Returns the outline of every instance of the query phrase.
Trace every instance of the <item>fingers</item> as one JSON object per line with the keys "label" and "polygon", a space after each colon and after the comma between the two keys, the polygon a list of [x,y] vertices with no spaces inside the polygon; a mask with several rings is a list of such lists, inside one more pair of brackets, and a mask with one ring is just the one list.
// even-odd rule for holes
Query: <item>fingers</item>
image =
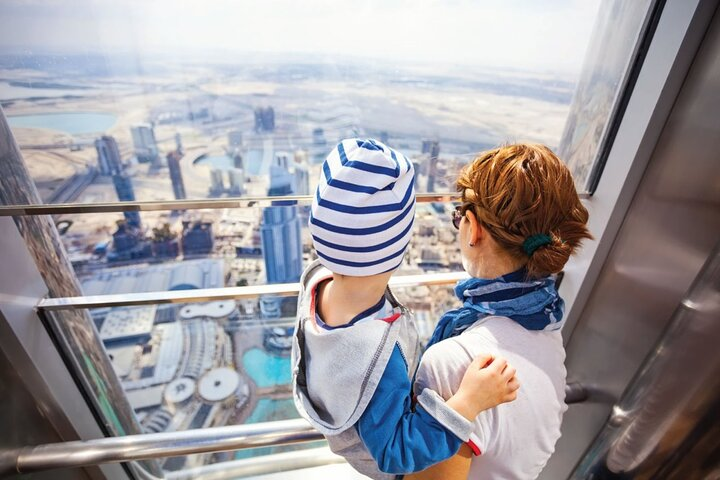
{"label": "fingers", "polygon": [[515,392],[520,388],[520,384],[516,377],[513,377],[507,384],[507,388],[510,393]]}
{"label": "fingers", "polygon": [[500,357],[495,357],[492,361],[488,366],[489,371],[494,374],[501,375],[507,366],[507,362],[504,358]]}
{"label": "fingers", "polygon": [[481,369],[487,367],[491,363],[493,359],[493,355],[484,353],[477,356],[471,363],[470,368]]}
{"label": "fingers", "polygon": [[516,369],[513,367],[509,365],[507,365],[507,366],[502,373],[502,378],[508,381],[514,377],[516,373]]}

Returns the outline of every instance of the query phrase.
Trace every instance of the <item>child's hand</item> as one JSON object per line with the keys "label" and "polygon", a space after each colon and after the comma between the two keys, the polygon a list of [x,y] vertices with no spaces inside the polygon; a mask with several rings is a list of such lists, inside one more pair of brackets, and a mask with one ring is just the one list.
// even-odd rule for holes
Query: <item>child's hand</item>
{"label": "child's hand", "polygon": [[508,364],[505,359],[487,354],[476,357],[468,367],[461,382],[459,389],[447,402],[448,405],[469,420],[473,421],[480,412],[506,402],[516,400],[519,383],[515,376],[516,370]]}

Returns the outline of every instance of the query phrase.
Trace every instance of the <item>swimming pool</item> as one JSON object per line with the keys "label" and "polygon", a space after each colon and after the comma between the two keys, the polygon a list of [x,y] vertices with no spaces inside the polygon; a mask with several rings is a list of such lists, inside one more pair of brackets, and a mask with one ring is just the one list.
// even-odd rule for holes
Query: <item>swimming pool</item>
{"label": "swimming pool", "polygon": [[250,417],[246,420],[245,424],[258,423],[269,421],[276,421],[299,418],[299,415],[296,409],[292,398],[282,399],[261,398],[258,402]]}
{"label": "swimming pool", "polygon": [[259,348],[254,348],[245,352],[242,359],[244,369],[256,384],[260,388],[289,384],[291,381],[291,376],[290,357],[284,357],[270,354]]}
{"label": "swimming pool", "polygon": [[[276,421],[292,419],[300,417],[291,398],[283,399],[276,399],[262,398],[258,402],[250,417],[246,420],[245,424]],[[317,448],[326,445],[324,441],[303,444],[279,446],[275,447],[265,447],[235,451],[235,459],[243,459],[258,456],[311,448]]]}

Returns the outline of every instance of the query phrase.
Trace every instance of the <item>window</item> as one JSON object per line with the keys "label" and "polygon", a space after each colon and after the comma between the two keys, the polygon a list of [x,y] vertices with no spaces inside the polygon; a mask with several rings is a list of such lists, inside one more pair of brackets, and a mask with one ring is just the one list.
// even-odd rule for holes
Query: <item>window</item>
{"label": "window", "polygon": [[[615,0],[601,4],[598,0],[454,2],[365,1],[361,2],[250,2],[58,0],[44,3],[10,0],[0,3],[0,102],[43,202],[53,205],[262,197],[271,194],[308,195],[314,190],[324,157],[340,138],[372,136],[405,153],[416,165],[419,193],[452,191],[454,174],[480,151],[505,142],[541,142],[553,148],[571,167],[580,191],[597,180],[595,160],[611,126],[652,1]],[[164,431],[295,417],[288,382],[289,329],[294,312],[294,298],[265,297],[239,301],[104,308],[90,310],[106,354],[136,416],[145,431]],[[307,228],[307,204],[271,206],[263,202],[240,209],[200,209],[59,214],[53,217],[85,295],[123,294],[295,282],[313,255]],[[461,271],[455,229],[447,228],[451,204],[418,203],[415,234],[401,274]],[[402,289],[400,298],[417,312],[423,336],[429,336],[434,321],[453,304],[451,292],[443,286]],[[236,457],[208,455],[167,461],[162,468],[177,470]]]}

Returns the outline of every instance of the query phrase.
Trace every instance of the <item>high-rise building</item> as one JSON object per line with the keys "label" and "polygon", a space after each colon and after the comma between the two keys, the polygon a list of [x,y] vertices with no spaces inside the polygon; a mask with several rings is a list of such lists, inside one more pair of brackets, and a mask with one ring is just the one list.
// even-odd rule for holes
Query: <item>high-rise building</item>
{"label": "high-rise building", "polygon": [[234,155],[233,154],[233,159],[234,167],[238,169],[244,169],[244,164],[242,155],[238,152],[236,151]]}
{"label": "high-rise building", "polygon": [[109,176],[120,172],[122,168],[122,163],[120,154],[117,143],[113,137],[109,136],[103,136],[95,140],[95,146],[97,151],[99,171],[101,175]]}
{"label": "high-rise building", "polygon": [[313,145],[320,145],[324,146],[327,144],[327,140],[325,138],[324,133],[324,129],[319,127],[318,127],[314,129],[313,130]]}
{"label": "high-rise building", "polygon": [[213,169],[210,171],[211,181],[211,185],[209,190],[210,196],[218,196],[222,195],[225,191],[223,170],[219,169]]}
{"label": "high-rise building", "polygon": [[239,196],[243,195],[244,191],[245,176],[243,170],[238,168],[228,170],[229,184],[229,193],[234,196]]}
{"label": "high-rise building", "polygon": [[175,198],[179,200],[187,198],[181,169],[180,161],[183,155],[178,151],[174,151],[167,154],[167,163],[170,177]]}
{"label": "high-rise building", "polygon": [[275,157],[274,161],[270,167],[270,185],[268,195],[273,196],[291,195],[296,192],[296,188],[294,175],[290,171],[290,164],[288,154],[283,152],[278,152]]}
{"label": "high-rise building", "polygon": [[318,127],[313,130],[312,145],[310,151],[310,157],[313,164],[318,164],[323,163],[328,153],[327,141],[324,133],[324,129]]}
{"label": "high-rise building", "polygon": [[[230,149],[234,150],[242,147],[243,142],[243,138],[242,131],[238,130],[233,130],[228,133],[228,142]],[[257,119],[257,112],[256,117]],[[256,127],[257,129],[257,122]]]}
{"label": "high-rise building", "polygon": [[[264,209],[260,230],[266,271],[267,283],[278,283],[295,282],[299,280],[302,269],[302,249],[301,228],[296,201],[279,201],[273,202],[273,206]],[[293,174],[288,171],[287,164],[287,156],[278,155],[270,169],[270,188],[268,194],[272,196],[285,195],[291,195],[295,193],[295,180]]]}
{"label": "high-rise building", "polygon": [[260,228],[266,273],[267,283],[280,283],[297,282],[302,272],[302,253],[300,220],[297,214],[297,205],[280,205],[266,208],[263,212],[263,220]]}
{"label": "high-rise building", "polygon": [[435,181],[437,173],[437,164],[439,156],[440,148],[439,142],[435,140],[423,140],[422,145],[422,153],[428,155],[428,173],[427,192],[435,192]]}
{"label": "high-rise building", "polygon": [[300,195],[310,195],[310,186],[309,172],[308,167],[306,163],[294,163],[294,178],[295,194]]}
{"label": "high-rise building", "polygon": [[211,252],[214,244],[214,238],[211,222],[197,221],[183,221],[182,242],[183,255],[190,255],[207,254]]}
{"label": "high-rise building", "polygon": [[180,133],[176,131],[175,136],[176,150],[180,155],[184,155],[184,151],[182,143],[182,138]]}
{"label": "high-rise building", "polygon": [[276,151],[275,154],[274,164],[288,171],[290,164],[290,156],[288,152],[282,151]]}
{"label": "high-rise building", "polygon": [[151,125],[139,125],[131,128],[131,132],[136,158],[137,156],[139,162],[143,163],[152,162],[157,162],[159,156],[159,152],[153,128]]}
{"label": "high-rise building", "polygon": [[[116,193],[119,201],[124,201],[128,202],[136,200],[131,177],[124,173],[116,173],[112,178]],[[141,224],[140,213],[133,211],[125,211],[124,215],[128,223],[131,227],[140,228]]]}
{"label": "high-rise building", "polygon": [[255,118],[255,130],[258,132],[270,132],[274,131],[275,127],[275,119],[274,108],[270,107],[260,107],[256,108],[254,112]]}

